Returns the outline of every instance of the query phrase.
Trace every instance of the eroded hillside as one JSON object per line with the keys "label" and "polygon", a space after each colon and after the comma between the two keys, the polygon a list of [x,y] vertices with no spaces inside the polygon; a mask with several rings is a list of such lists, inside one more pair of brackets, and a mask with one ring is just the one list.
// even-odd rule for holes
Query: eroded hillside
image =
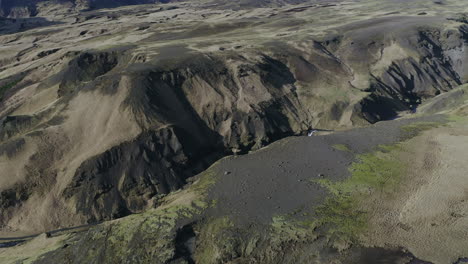
{"label": "eroded hillside", "polygon": [[187,178],[200,172],[216,160],[227,154],[255,150],[285,136],[305,134],[312,129],[339,129],[392,118],[402,111],[411,111],[422,100],[447,91],[466,81],[466,24],[451,19],[456,14],[429,16],[401,14],[362,19],[317,30],[311,15],[353,8],[351,3],[323,4],[241,11],[202,10],[195,4],[184,3],[172,6],[145,6],[80,14],[51,27],[3,35],[2,76],[3,80],[2,123],[2,174],[8,174],[3,183],[1,223],[7,229],[32,232],[111,219],[157,205],[159,195],[179,189]]}
{"label": "eroded hillside", "polygon": [[[89,254],[75,262],[96,263],[131,260],[130,251],[138,250],[140,261],[162,263],[181,258],[194,258],[200,263],[222,263],[244,258],[269,263],[275,259],[282,263],[312,256],[285,252],[283,257],[271,253],[298,241],[309,247],[318,247],[316,228],[335,219],[301,227],[300,233],[283,218],[309,199],[312,210],[324,200],[327,188],[339,188],[329,183],[315,183],[315,190],[303,186],[311,169],[303,168],[288,190],[279,189],[272,191],[286,200],[272,199],[271,188],[262,189],[257,185],[269,185],[269,176],[254,178],[251,171],[241,175],[229,172],[244,166],[242,162],[225,171],[204,171],[222,157],[256,151],[280,139],[295,135],[304,135],[313,130],[343,130],[364,126],[415,112],[422,102],[454,89],[467,82],[468,70],[466,8],[462,1],[313,1],[293,6],[284,2],[258,3],[260,7],[241,8],[212,2],[183,2],[125,7],[77,12],[73,9],[65,16],[50,9],[45,17],[0,20],[0,208],[1,233],[17,236],[106,221],[137,213],[147,212],[103,224],[83,235],[67,237],[66,242],[76,253],[102,246],[88,244],[90,236],[100,239],[98,234],[118,232],[128,244],[114,244],[115,250],[99,250],[99,257]],[[340,165],[325,164],[320,170],[334,170],[335,180],[348,176],[347,167],[355,161],[356,156],[345,154],[353,150],[360,154],[372,151],[374,146],[399,142],[400,128],[409,124],[397,124],[387,136],[385,127],[371,135],[385,138],[368,146],[365,139],[353,134],[357,149],[345,150],[352,142],[323,143],[314,141],[331,161],[340,160]],[[207,242],[195,252],[180,247],[175,236],[182,223]],[[260,222],[248,218],[237,221],[259,223],[258,231],[247,231],[224,212],[208,213],[218,208],[246,211],[242,215],[263,211]],[[215,234],[231,236],[239,230],[257,235],[262,238],[241,237],[222,249],[205,237],[212,228]],[[215,175],[199,188],[200,183],[168,196],[172,192],[179,190],[200,173]],[[351,229],[341,241],[332,240],[336,248],[346,248],[361,230]],[[243,194],[257,196],[253,205],[224,203],[222,198],[239,203]],[[155,244],[168,252],[154,253],[149,247],[133,248],[135,241]],[[288,233],[286,237],[264,237],[264,228],[270,228],[271,218],[278,234]],[[207,194],[219,173],[226,176],[211,196]],[[422,121],[440,124],[448,122],[444,116],[430,116]],[[298,205],[285,197],[291,192],[303,193]],[[314,159],[296,165],[315,164],[320,154],[303,151]],[[399,237],[392,238],[396,246],[410,248]],[[240,193],[228,193],[242,179]],[[59,250],[48,257],[60,257],[70,251]],[[252,256],[252,242],[262,249]],[[154,240],[158,231],[169,240]],[[277,186],[287,186],[291,179],[284,178]],[[431,115],[441,110],[425,105]],[[247,170],[265,161],[260,160],[246,166]],[[456,255],[449,252],[438,260],[447,259]],[[342,153],[338,155],[332,145],[341,146]],[[372,245],[385,246],[377,239]],[[412,253],[431,251],[429,247]],[[323,175],[322,171],[313,171],[313,175]],[[287,168],[282,174],[292,175]]]}

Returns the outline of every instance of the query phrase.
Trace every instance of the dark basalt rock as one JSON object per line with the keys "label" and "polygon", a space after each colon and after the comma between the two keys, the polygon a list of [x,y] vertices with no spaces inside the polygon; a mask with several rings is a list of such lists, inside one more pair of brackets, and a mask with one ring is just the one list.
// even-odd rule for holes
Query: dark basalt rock
{"label": "dark basalt rock", "polygon": [[63,194],[66,199],[75,199],[77,203],[77,210],[89,218],[89,222],[93,222],[121,217],[147,208],[150,200],[158,195],[165,194],[178,189],[184,185],[186,179],[202,171],[210,164],[220,157],[222,153],[214,148],[209,146],[208,142],[197,142],[189,132],[176,127],[169,127],[154,131],[148,131],[143,133],[133,141],[124,143],[84,162],[77,170],[72,182]]}
{"label": "dark basalt rock", "polygon": [[117,66],[118,62],[117,56],[115,52],[86,52],[80,54],[77,58],[71,61],[68,68],[63,74],[63,78],[58,92],[59,96],[63,96],[75,92],[77,87],[81,87],[80,84],[84,82],[89,82],[107,73]]}

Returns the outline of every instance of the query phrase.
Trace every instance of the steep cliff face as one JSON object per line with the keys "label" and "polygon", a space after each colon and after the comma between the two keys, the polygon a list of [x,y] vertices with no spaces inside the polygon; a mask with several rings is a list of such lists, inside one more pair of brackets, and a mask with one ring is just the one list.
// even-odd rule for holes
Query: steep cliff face
{"label": "steep cliff face", "polygon": [[[466,82],[468,71],[466,67],[468,60],[466,52],[466,24],[456,29],[443,30],[425,26],[425,23],[440,23],[441,21],[434,20],[401,18],[404,23],[415,26],[403,33],[394,31],[391,27],[396,23],[385,19],[378,19],[361,28],[348,31],[345,35],[346,43],[336,50],[339,55],[343,46],[347,47],[351,46],[349,50],[344,51],[344,57],[350,58],[349,64],[352,69],[362,69],[365,73],[355,72],[354,79],[351,83],[353,87],[372,93],[361,102],[363,115],[366,120],[373,122],[394,117],[398,111],[413,110],[423,100],[447,91]],[[333,48],[336,44],[332,41],[327,41]],[[340,41],[338,37],[335,41]],[[358,24],[354,26],[363,26]]]}
{"label": "steep cliff face", "polygon": [[57,1],[37,1],[29,0],[21,1],[7,0],[3,0],[0,4],[0,15],[4,17],[15,18],[25,18],[34,17],[38,14],[41,4],[52,6],[57,6],[60,8],[67,8],[71,7],[71,1],[68,3],[64,3]]}

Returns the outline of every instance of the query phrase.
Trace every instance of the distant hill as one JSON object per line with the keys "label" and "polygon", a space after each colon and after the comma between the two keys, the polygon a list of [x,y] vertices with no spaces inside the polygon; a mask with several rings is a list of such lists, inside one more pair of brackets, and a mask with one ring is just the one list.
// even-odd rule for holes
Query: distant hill
{"label": "distant hill", "polygon": [[[76,11],[88,10],[104,8],[112,8],[121,6],[158,3],[181,2],[188,0],[20,0],[0,0],[0,17],[18,18],[22,18],[39,16]],[[342,0],[235,0],[197,0],[201,2],[203,1],[211,6],[214,5],[224,9],[240,9],[273,6],[281,6],[287,4],[298,4],[306,2],[318,3],[325,2],[338,2]]]}
{"label": "distant hill", "polygon": [[0,0],[0,16],[13,18],[28,17],[32,17],[53,11],[73,11],[93,9],[104,8],[109,8],[128,5],[158,3],[163,3],[171,1],[169,0],[24,0],[20,1],[16,0]]}

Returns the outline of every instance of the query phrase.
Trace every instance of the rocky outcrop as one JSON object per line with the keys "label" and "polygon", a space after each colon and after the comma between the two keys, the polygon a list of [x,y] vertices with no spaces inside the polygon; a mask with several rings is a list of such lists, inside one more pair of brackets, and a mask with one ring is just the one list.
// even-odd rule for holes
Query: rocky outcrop
{"label": "rocky outcrop", "polygon": [[[468,71],[466,67],[468,59],[465,49],[467,41],[464,24],[456,30],[444,30],[424,26],[424,22],[435,22],[422,19],[406,18],[405,23],[416,23],[416,27],[411,29],[405,34],[395,34],[391,39],[385,36],[391,32],[382,33],[385,28],[393,23],[380,18],[369,23],[369,26],[347,32],[343,37],[336,38],[326,42],[331,48],[342,54],[342,46],[351,45],[351,50],[345,51],[344,56],[354,56],[349,65],[354,69],[365,69],[367,73],[354,72],[354,79],[351,83],[354,87],[371,93],[368,97],[363,99],[361,103],[361,111],[364,118],[370,122],[394,118],[400,111],[413,111],[421,101],[452,89],[467,81]],[[337,42],[344,44],[336,48]],[[347,39],[346,43],[342,43],[342,38]],[[375,34],[373,38],[370,38],[371,34]],[[378,26],[371,24],[375,22]],[[362,61],[369,61],[363,64]]]}
{"label": "rocky outcrop", "polygon": [[36,16],[38,14],[37,5],[38,1],[35,1],[27,0],[19,2],[10,0],[3,0],[0,4],[0,15],[4,17],[17,18],[27,18]]}
{"label": "rocky outcrop", "polygon": [[64,191],[64,198],[77,201],[77,211],[89,217],[89,223],[122,217],[131,213],[156,206],[158,195],[165,194],[180,189],[185,183],[185,179],[203,171],[206,167],[222,156],[222,149],[216,149],[216,145],[210,142],[210,137],[206,137],[206,142],[197,142],[189,132],[176,127],[166,127],[157,131],[145,132],[132,141],[126,142],[84,162],[77,170],[71,184]]}
{"label": "rocky outcrop", "polygon": [[[295,79],[289,68],[282,61],[263,55],[258,55],[253,62],[239,56],[219,57],[187,54],[179,63],[168,66],[168,60],[163,62],[151,69],[143,72],[144,76],[136,79],[135,84],[137,88],[132,90],[127,101],[128,106],[139,116],[145,116],[147,127],[161,122],[179,125],[192,133],[197,134],[197,127],[205,126],[220,137],[225,149],[244,152],[257,149],[277,139],[288,135],[299,134],[308,129],[310,125],[303,123],[307,115],[301,108],[301,104],[295,91]],[[199,138],[209,136],[204,132]],[[232,64],[225,64],[229,60]]]}
{"label": "rocky outcrop", "polygon": [[87,52],[80,54],[68,64],[67,68],[61,75],[61,79],[58,92],[58,96],[64,96],[72,93],[76,93],[76,88],[81,86],[82,83],[92,81],[108,72],[118,65],[118,60],[115,52],[102,52],[92,53]]}

